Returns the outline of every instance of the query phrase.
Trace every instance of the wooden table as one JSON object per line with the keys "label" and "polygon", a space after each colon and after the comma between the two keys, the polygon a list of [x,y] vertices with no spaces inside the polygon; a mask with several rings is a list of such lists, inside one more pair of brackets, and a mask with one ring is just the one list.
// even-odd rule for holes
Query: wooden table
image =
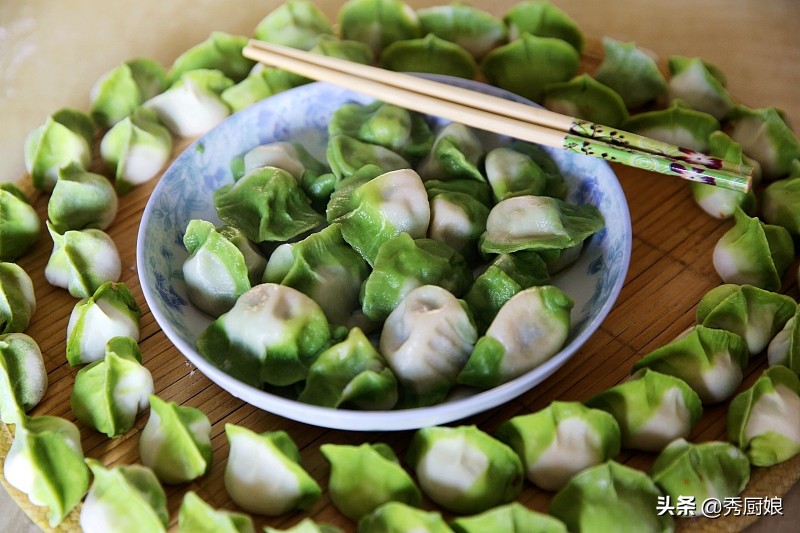
{"label": "wooden table", "polygon": [[[178,53],[203,39],[214,29],[249,35],[256,23],[279,2],[253,0],[234,10],[214,7],[212,0],[112,2],[80,0],[67,3],[31,2],[0,5],[0,71],[5,89],[0,95],[0,112],[4,125],[0,144],[9,154],[1,176],[8,179],[19,177],[23,137],[52,111],[67,104],[86,109],[89,89],[100,74],[130,57],[146,54],[168,65]],[[634,235],[631,267],[620,298],[603,326],[567,365],[531,392],[509,404],[466,420],[490,432],[510,416],[542,408],[554,399],[582,400],[625,378],[635,359],[668,341],[693,322],[694,306],[705,292],[720,283],[709,260],[713,244],[730,224],[713,220],[693,205],[685,182],[616,167],[630,205]],[[635,41],[665,58],[672,54],[699,56],[718,65],[727,74],[730,91],[739,100],[753,107],[778,106],[786,111],[789,119],[800,125],[800,35],[796,31],[800,5],[792,0],[764,2],[749,0],[672,1],[618,0],[611,2],[554,1],[577,20],[587,36],[596,40],[603,36]],[[156,391],[163,398],[202,408],[213,421],[214,467],[209,475],[187,487],[168,488],[173,519],[183,491],[189,487],[219,506],[227,501],[220,484],[227,450],[222,421],[243,424],[257,431],[286,429],[301,447],[305,466],[325,486],[328,468],[317,448],[324,442],[386,441],[402,454],[411,433],[363,434],[320,429],[279,418],[242,404],[196,373],[164,336],[146,309],[141,323],[144,361],[154,375]],[[65,328],[74,299],[45,283],[42,270],[51,249],[49,238],[44,234],[33,251],[20,262],[34,279],[39,307],[29,331],[45,352],[51,387],[36,414],[50,413],[73,419],[66,399],[75,373],[64,364]],[[135,271],[135,232],[152,183],[122,198],[122,209],[110,232],[122,252],[123,280],[132,287],[140,305],[145,306]],[[88,455],[110,462],[138,461],[138,435],[147,418],[143,415],[129,434],[113,441],[82,427],[83,446]],[[781,496],[800,474],[798,458],[781,466],[756,470],[748,490],[761,495]],[[800,521],[800,490],[796,486],[784,496],[784,517],[760,519],[752,530],[788,531]],[[0,531],[39,531],[4,491],[0,491]],[[706,440],[724,437],[724,406],[708,408],[692,438]],[[737,521],[693,521],[680,524],[684,530],[740,530],[756,517]],[[549,495],[527,488],[520,501],[540,510],[546,510]],[[342,521],[325,496],[310,512],[322,520]],[[624,453],[620,459],[635,467],[648,468],[652,456]],[[513,2],[501,1],[472,3],[500,16]],[[797,299],[796,266],[785,282],[784,291]],[[285,528],[300,517],[292,514],[270,522]],[[325,1],[319,3],[332,18],[341,2]],[[745,387],[761,372],[759,364],[749,366]],[[415,8],[442,2],[410,2]],[[45,198],[36,203],[44,217]]]}

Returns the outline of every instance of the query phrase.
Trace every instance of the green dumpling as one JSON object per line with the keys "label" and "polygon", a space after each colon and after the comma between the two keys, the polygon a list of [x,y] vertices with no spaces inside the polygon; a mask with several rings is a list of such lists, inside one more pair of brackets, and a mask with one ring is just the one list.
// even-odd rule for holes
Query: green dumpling
{"label": "green dumpling", "polygon": [[507,44],[494,49],[485,56],[481,64],[482,73],[490,83],[536,102],[543,102],[546,87],[553,83],[564,82],[576,75],[580,61],[580,56],[573,46],[562,40],[554,37],[539,37],[523,31],[520,36]]}
{"label": "green dumpling", "polygon": [[484,55],[497,46],[506,42],[507,38],[507,32],[504,22],[487,12],[460,1],[454,1],[447,5],[436,5],[416,10],[424,35],[433,34],[440,38],[457,44],[466,50],[477,60],[481,59]]}
{"label": "green dumpling", "polygon": [[439,192],[427,187],[430,205],[431,217],[427,235],[431,239],[444,243],[470,261],[474,260],[478,254],[478,240],[485,230],[486,222],[490,209],[478,199],[470,194],[458,192]]}
{"label": "green dumpling", "polygon": [[383,321],[394,310],[408,293],[415,288],[425,285],[436,285],[444,288],[456,296],[462,295],[473,281],[470,269],[461,255],[444,243],[430,239],[413,239],[406,233],[402,233],[381,245],[376,256],[373,269],[361,288],[361,299],[363,312],[370,320]]}
{"label": "green dumpling", "polygon": [[713,252],[713,264],[719,276],[725,283],[748,284],[772,291],[778,291],[781,286],[781,279],[794,259],[794,246],[791,235],[784,227],[766,224],[757,218],[746,215],[740,208],[736,208],[734,215],[735,225],[718,240]]}
{"label": "green dumpling", "polygon": [[499,385],[520,376],[538,366],[557,353],[566,342],[570,329],[570,315],[574,302],[572,298],[554,285],[530,287],[515,294],[502,305],[483,336],[477,342],[465,366],[458,376],[459,383],[485,389]]}
{"label": "green dumpling", "polygon": [[728,116],[728,122],[729,134],[733,140],[740,143],[745,154],[759,162],[765,179],[771,180],[778,179],[787,175],[792,171],[793,160],[800,159],[800,140],[795,132],[791,128],[780,110],[772,108],[753,109],[737,104]]}
{"label": "green dumpling", "polygon": [[207,416],[200,410],[192,407],[179,405],[174,402],[167,402],[152,394],[149,396],[150,414],[139,440],[139,448],[142,464],[152,469],[160,481],[167,484],[178,484],[194,480],[204,475],[210,470],[212,461],[212,449],[210,440],[211,426]]}
{"label": "green dumpling", "polygon": [[48,192],[52,190],[58,178],[59,169],[73,162],[84,168],[88,167],[91,161],[92,146],[95,127],[90,117],[84,113],[75,109],[65,108],[59,110],[48,117],[45,123],[29,133],[25,140],[24,155],[26,169],[30,176],[34,187]]}
{"label": "green dumpling", "polygon": [[492,190],[487,181],[470,179],[455,179],[445,180],[431,179],[425,181],[424,185],[430,201],[439,194],[444,194],[455,193],[464,194],[473,198],[488,208],[491,208],[494,204],[492,197]]}
{"label": "green dumpling", "polygon": [[449,523],[455,533],[528,533],[532,532],[543,533],[567,533],[566,526],[558,519],[546,514],[532,510],[517,502],[496,507],[476,515],[455,518]]}
{"label": "green dumpling", "polygon": [[16,263],[2,262],[0,266],[0,334],[21,333],[27,328],[36,309],[36,300],[32,281],[26,271]]}
{"label": "green dumpling", "polygon": [[750,463],[746,455],[732,444],[724,442],[705,442],[697,444],[688,442],[684,439],[677,439],[671,443],[661,452],[652,466],[649,473],[652,479],[666,495],[676,502],[682,497],[692,496],[695,502],[704,502],[711,497],[723,501],[736,496],[743,491],[750,477]]}
{"label": "green dumpling", "polygon": [[582,51],[584,40],[582,32],[575,21],[566,13],[548,1],[532,0],[526,0],[516,4],[504,15],[504,20],[508,27],[509,38],[513,40],[517,38],[525,32],[542,37],[552,37],[564,40],[575,48],[578,53]]}
{"label": "green dumpling", "polygon": [[12,183],[1,183],[0,188],[0,261],[14,261],[24,254],[37,240],[41,231],[41,225],[38,214],[30,204],[26,195]]}
{"label": "green dumpling", "polygon": [[516,196],[532,195],[536,196],[544,194],[547,187],[547,179],[544,171],[528,155],[507,147],[500,147],[492,150],[486,155],[485,165],[486,177],[492,188],[495,202]]}
{"label": "green dumpling", "polygon": [[425,511],[401,502],[388,502],[378,508],[372,513],[361,518],[358,523],[358,533],[453,533],[438,511]]}
{"label": "green dumpling", "polygon": [[700,325],[696,325],[673,341],[647,354],[633,365],[632,372],[646,367],[685,380],[699,396],[704,403],[717,403],[725,400],[733,395],[743,379],[743,372],[749,360],[749,353],[745,341],[737,334],[721,329],[715,329]]}
{"label": "green dumpling", "polygon": [[298,242],[284,244],[275,249],[268,262],[263,277],[264,282],[279,284],[296,289],[314,300],[320,306],[331,323],[341,325],[348,325],[354,320],[353,314],[359,307],[359,290],[369,274],[369,266],[363,258],[344,241],[340,225],[334,223]]}
{"label": "green dumpling", "polygon": [[230,446],[229,456],[225,469],[224,482],[227,493],[240,508],[251,513],[273,516],[280,515],[296,509],[305,510],[311,507],[321,497],[321,489],[314,479],[304,470],[300,463],[301,458],[297,446],[285,431],[275,431],[259,434],[243,427],[232,424],[225,424],[225,430]]}
{"label": "green dumpling", "polygon": [[92,486],[81,509],[80,524],[83,533],[103,533],[111,531],[122,533],[161,533],[166,532],[169,519],[166,494],[152,470],[140,465],[122,465],[109,468],[104,467],[99,461],[87,458],[86,462],[92,472],[94,479]]}
{"label": "green dumpling", "polygon": [[203,500],[193,491],[188,491],[183,498],[178,514],[178,525],[179,531],[189,533],[256,533],[251,517],[242,513],[215,509]]}
{"label": "green dumpling", "polygon": [[321,445],[320,450],[330,464],[331,470],[328,490],[332,501],[338,510],[351,519],[358,520],[388,502],[401,502],[418,508],[422,502],[421,493],[409,474],[401,467],[393,451],[388,445],[381,443],[370,444],[366,443],[358,446],[327,444]]}
{"label": "green dumpling", "polygon": [[584,73],[566,82],[549,84],[545,89],[543,104],[549,110],[612,127],[619,127],[628,117],[628,112],[620,95],[610,88]]}
{"label": "green dumpling", "polygon": [[727,421],[728,440],[735,444],[745,452],[754,466],[769,466],[789,460],[800,452],[800,428],[796,422],[800,417],[800,380],[797,375],[786,367],[775,366],[766,370],[752,387],[736,396],[730,403]]}
{"label": "green dumpling", "polygon": [[327,164],[340,181],[355,174],[366,165],[374,165],[378,167],[384,172],[395,170],[412,168],[410,163],[399,154],[380,145],[362,141],[344,134],[338,134],[329,139],[326,151]]}
{"label": "green dumpling", "polygon": [[331,25],[326,16],[315,3],[307,0],[288,0],[272,11],[258,23],[254,31],[254,37],[259,40],[299,49],[310,50],[315,44],[319,36],[333,33]]}
{"label": "green dumpling", "polygon": [[430,209],[427,192],[419,175],[412,169],[403,169],[385,173],[369,180],[355,179],[349,183],[342,182],[342,186],[335,191],[327,207],[327,219],[329,223],[339,223],[344,240],[364,257],[367,262],[374,264],[379,249],[383,243],[404,232],[416,239],[425,237],[430,221]]}
{"label": "green dumpling", "polygon": [[129,115],[145,101],[163,91],[167,86],[167,79],[165,69],[156,61],[146,58],[137,58],[125,62],[106,73],[96,82],[90,93],[91,105],[91,116],[98,125],[109,128]]}
{"label": "green dumpling", "polygon": [[625,43],[606,37],[603,40],[605,55],[595,75],[596,80],[609,87],[620,95],[628,109],[639,108],[663,96],[667,90],[667,83],[656,62],[651,56],[632,42]]}
{"label": "green dumpling", "polygon": [[172,138],[170,132],[160,121],[157,114],[151,109],[142,107],[136,110],[113,126],[104,136],[100,144],[101,157],[114,175],[116,188],[120,194],[124,194],[134,187],[155,177],[168,162],[172,154]]}
{"label": "green dumpling", "polygon": [[197,349],[205,358],[233,377],[257,388],[265,383],[277,386],[291,385],[305,379],[310,365],[321,351],[331,344],[332,330],[321,308],[309,297],[293,288],[271,283],[265,283],[255,286],[238,298],[232,309],[218,318],[203,331],[197,341]]}
{"label": "green dumpling", "polygon": [[604,227],[604,222],[598,209],[592,205],[574,205],[552,197],[526,195],[508,198],[495,205],[490,212],[486,224],[486,231],[480,238],[480,249],[486,253],[507,253],[525,250],[535,251],[571,248],[581,243],[587,238]]}
{"label": "green dumpling", "polygon": [[72,410],[78,420],[111,438],[122,435],[130,430],[134,425],[137,413],[147,408],[149,404],[148,398],[154,391],[151,373],[141,363],[141,352],[135,340],[129,337],[114,337],[107,344],[104,358],[96,361],[80,369],[75,377],[74,387],[70,396],[70,402]]}
{"label": "green dumpling", "polygon": [[432,500],[446,509],[458,513],[467,514],[483,512],[493,507],[513,501],[522,492],[523,476],[523,467],[519,457],[510,447],[473,426],[447,427],[435,426],[420,429],[415,433],[408,450],[407,461],[415,473],[424,494]]}
{"label": "green dumpling", "polygon": [[57,232],[48,222],[48,229],[54,244],[52,252],[45,268],[45,277],[51,285],[67,289],[72,296],[78,298],[88,298],[103,284],[110,281],[116,282],[121,274],[121,264],[119,254],[112,238],[100,229],[68,230],[63,235]]}
{"label": "green dumpling", "polygon": [[393,408],[398,399],[398,389],[397,380],[382,356],[375,348],[360,328],[354,327],[349,332],[347,338],[323,351],[310,367],[304,388],[297,399],[302,402],[333,408],[354,406],[366,410],[387,410]]}
{"label": "green dumpling", "polygon": [[791,297],[762,289],[749,285],[724,284],[709,291],[702,298],[696,308],[696,322],[708,327],[723,329],[739,335],[746,343],[751,356],[761,352],[794,314],[797,306]]}
{"label": "green dumpling", "polygon": [[327,523],[318,523],[310,518],[305,518],[292,526],[285,529],[279,529],[266,526],[264,528],[264,533],[343,533],[345,532],[338,527]]}
{"label": "green dumpling", "polygon": [[781,365],[790,369],[800,376],[800,306],[797,306],[794,316],[787,321],[782,330],[777,333],[769,343],[767,353],[769,364],[771,366]]}
{"label": "green dumpling", "polygon": [[516,416],[499,426],[495,436],[512,447],[522,460],[528,480],[546,490],[558,491],[565,486],[571,477],[588,468],[616,457],[620,451],[620,429],[613,416],[602,410],[586,408],[582,403],[553,401],[547,408],[530,414]]}
{"label": "green dumpling", "polygon": [[714,117],[706,113],[690,109],[678,102],[673,102],[670,107],[666,109],[646,112],[634,115],[623,124],[624,129],[640,135],[701,152],[706,152],[709,148],[709,138],[712,133],[719,130],[720,124]]}
{"label": "green dumpling", "polygon": [[379,57],[383,49],[395,41],[417,38],[421,36],[420,22],[413,8],[401,0],[348,0],[341,7],[338,14],[339,30],[341,38],[363,42],[370,46],[375,56]]}
{"label": "green dumpling", "polygon": [[61,234],[68,230],[80,230],[90,228],[104,230],[110,226],[117,214],[118,202],[117,194],[108,179],[101,175],[90,172],[73,163],[59,169],[59,178],[54,187],[47,205],[48,218],[52,227]]}
{"label": "green dumpling", "polygon": [[567,485],[556,494],[550,505],[550,514],[563,521],[569,531],[578,533],[583,532],[608,532],[629,531],[670,532],[674,531],[673,517],[668,513],[659,514],[658,509],[659,498],[663,495],[651,478],[643,472],[611,460],[583,471],[572,478]]}
{"label": "green dumpling", "polygon": [[410,160],[418,159],[428,153],[433,145],[434,135],[424,118],[419,114],[391,104],[376,101],[369,104],[348,103],[341,106],[335,111],[328,125],[328,132],[331,138],[342,134],[366,143],[380,145]]}
{"label": "green dumpling", "polygon": [[769,224],[782,226],[795,236],[800,235],[800,159],[793,161],[792,171],[788,178],[775,181],[766,187],[762,195],[762,217]]}
{"label": "green dumpling", "polygon": [[424,180],[441,180],[470,179],[483,182],[485,180],[478,167],[484,153],[483,146],[473,130],[459,123],[450,123],[444,127],[437,133],[430,153],[420,164],[419,171]]}
{"label": "green dumpling", "polygon": [[670,77],[668,84],[668,95],[671,100],[680,100],[687,103],[691,108],[711,115],[718,120],[723,120],[735,104],[733,99],[725,87],[725,79],[720,70],[715,66],[708,63],[697,57],[671,56],[668,62]]}
{"label": "green dumpling", "polygon": [[396,41],[385,48],[380,59],[380,66],[389,70],[438,74],[470,79],[474,79],[479,68],[472,56],[463,48],[457,44],[430,33],[422,38]]}
{"label": "green dumpling", "polygon": [[46,506],[49,510],[49,525],[55,529],[73,508],[81,502],[89,487],[89,470],[84,462],[79,430],[74,424],[65,419],[54,416],[27,417],[22,415],[15,424],[15,433],[13,441],[4,462],[3,473],[6,481],[16,489],[26,494],[33,505]]}
{"label": "green dumpling", "polygon": [[303,78],[284,70],[257,64],[248,76],[234,85],[224,89],[220,94],[220,98],[233,112],[237,112],[262,99],[292,88],[307,81]]}
{"label": "green dumpling", "polygon": [[274,167],[255,168],[233,184],[227,184],[214,191],[213,195],[215,208],[219,217],[227,224],[241,230],[248,239],[257,243],[268,241],[286,241],[316,227],[323,221],[323,217],[313,210],[308,199],[293,176],[287,171]]}
{"label": "green dumpling", "polygon": [[700,396],[681,379],[645,368],[636,372],[626,381],[594,396],[584,403],[589,407],[604,410],[613,415],[620,427],[623,447],[642,451],[659,451],[676,438],[687,438],[703,412]]}
{"label": "green dumpling", "polygon": [[242,55],[243,48],[247,45],[247,37],[234,35],[219,31],[213,31],[207,39],[186,51],[176,58],[169,71],[169,79],[173,84],[187,72],[200,69],[209,69],[221,71],[227,77],[236,82],[240,81],[246,77],[256,62]]}
{"label": "green dumpling", "polygon": [[21,333],[9,333],[0,335],[0,420],[7,424],[17,424],[20,417],[39,403],[44,396],[48,385],[48,379],[43,357],[40,348],[33,338]]}

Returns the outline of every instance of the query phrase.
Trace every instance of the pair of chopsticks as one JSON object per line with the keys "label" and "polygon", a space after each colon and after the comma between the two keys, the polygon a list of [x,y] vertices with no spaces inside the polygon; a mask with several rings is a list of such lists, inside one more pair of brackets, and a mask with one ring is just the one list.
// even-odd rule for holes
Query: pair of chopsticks
{"label": "pair of chopsticks", "polygon": [[751,167],[713,157],[649,138],[528,105],[427,79],[251,39],[242,52],[245,57],[313,79],[332,83],[395,105],[426,114],[437,116],[472,127],[547,146],[559,148],[646,170],[743,192],[749,191],[752,183]]}

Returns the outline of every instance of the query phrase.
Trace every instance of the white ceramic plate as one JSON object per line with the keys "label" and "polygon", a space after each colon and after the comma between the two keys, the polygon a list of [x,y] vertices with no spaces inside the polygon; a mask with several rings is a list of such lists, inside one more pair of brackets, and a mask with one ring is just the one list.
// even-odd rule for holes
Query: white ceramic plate
{"label": "white ceramic plate", "polygon": [[[500,405],[528,391],[562,366],[595,331],[609,312],[622,287],[629,263],[631,244],[631,229],[628,207],[619,182],[607,163],[601,160],[557,150],[549,150],[569,185],[568,202],[589,203],[599,207],[607,226],[588,241],[578,262],[553,278],[553,283],[575,298],[571,332],[564,349],[537,368],[507,383],[486,391],[458,395],[444,403],[428,407],[391,411],[363,411],[323,408],[284,398],[247,385],[228,375],[204,359],[195,348],[195,341],[212,319],[198,310],[189,302],[182,276],[182,264],[188,255],[181,241],[188,221],[197,218],[221,224],[214,210],[212,191],[233,180],[229,165],[233,158],[260,144],[289,140],[300,141],[315,155],[323,160],[327,125],[333,112],[344,102],[370,102],[371,98],[325,83],[312,83],[268,98],[234,115],[186,149],[167,170],[153,192],[144,212],[138,235],[137,264],[144,296],[156,320],[170,340],[207,377],[235,396],[261,409],[312,425],[351,430],[405,430],[451,422]],[[441,81],[528,103],[515,95],[484,84],[447,77],[429,76]]]}

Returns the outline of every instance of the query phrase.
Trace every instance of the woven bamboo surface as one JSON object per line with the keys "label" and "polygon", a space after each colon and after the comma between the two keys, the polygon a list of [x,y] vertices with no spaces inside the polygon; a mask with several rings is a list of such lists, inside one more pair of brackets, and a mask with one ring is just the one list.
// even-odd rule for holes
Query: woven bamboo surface
{"label": "woven bamboo surface", "polygon": [[[562,368],[528,393],[502,406],[458,422],[476,425],[490,433],[511,417],[545,408],[552,400],[581,401],[624,380],[637,358],[664,344],[694,323],[695,305],[706,292],[721,283],[710,263],[713,245],[732,223],[713,219],[694,205],[687,182],[624,167],[614,166],[630,205],[633,232],[632,258],[625,285],[614,308],[599,330]],[[136,270],[136,239],[141,215],[156,181],[151,181],[121,198],[118,216],[108,231],[119,249],[123,267],[121,279],[131,289],[142,310],[140,343],[144,364],[153,375],[156,392],[162,399],[201,409],[212,421],[213,466],[208,474],[195,482],[166,488],[172,529],[176,531],[177,511],[184,493],[191,489],[217,508],[237,509],[224,491],[223,476],[228,450],[224,423],[240,424],[258,432],[280,429],[287,431],[300,448],[304,467],[325,489],[329,468],[318,447],[325,443],[388,442],[402,459],[413,432],[365,433],[330,430],[302,424],[260,410],[238,400],[205,378],[166,338],[145,304]],[[68,404],[76,369],[71,369],[65,359],[65,341],[68,318],[76,301],[65,290],[50,286],[44,278],[44,269],[53,245],[45,231],[31,252],[18,262],[33,279],[38,308],[27,333],[37,340],[44,355],[49,381],[48,393],[32,415],[54,415],[76,421]],[[79,423],[85,456],[97,458],[107,465],[139,462],[138,437],[148,418],[144,412],[128,434],[113,440]],[[782,496],[800,477],[800,456],[770,468],[755,468],[744,496]],[[306,516],[339,525],[346,531],[354,531],[354,523],[337,512],[326,493],[307,513],[296,513],[270,519],[255,517],[257,524],[286,528]],[[692,441],[725,440],[727,403],[708,407],[691,437]],[[757,519],[754,515],[678,521],[681,531],[739,531]],[[45,509],[31,505],[25,495],[8,486],[0,474],[0,479],[20,507],[45,531],[49,531]],[[537,510],[546,511],[552,495],[527,484],[518,501]],[[646,471],[655,455],[623,451],[617,460]],[[746,370],[742,388],[749,387],[766,366],[765,356],[754,357]],[[0,423],[0,463],[6,457],[14,429]],[[583,68],[590,71],[599,61],[599,45],[595,42],[584,57]],[[795,264],[782,291],[799,299]],[[55,531],[79,531],[77,508]],[[47,195],[33,195],[42,221],[46,218]],[[185,141],[176,145],[176,154],[189,143]]]}

